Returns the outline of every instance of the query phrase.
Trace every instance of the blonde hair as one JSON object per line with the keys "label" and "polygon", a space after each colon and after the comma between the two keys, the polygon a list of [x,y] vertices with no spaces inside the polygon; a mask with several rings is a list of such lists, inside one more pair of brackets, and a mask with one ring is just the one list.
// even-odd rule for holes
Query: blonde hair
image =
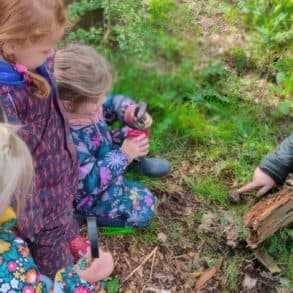
{"label": "blonde hair", "polygon": [[[57,28],[64,27],[66,19],[65,14],[61,0],[0,0],[0,52],[4,59],[11,63],[15,62],[15,56],[7,56],[3,50],[3,44],[8,41],[12,41],[22,43],[29,41],[33,43],[39,42],[43,38],[50,35]],[[33,93],[40,98],[48,98],[50,91],[50,87],[48,83],[44,78],[37,74],[30,71],[27,73],[33,82]]]}
{"label": "blonde hair", "polygon": [[55,63],[55,75],[60,98],[64,101],[75,103],[85,103],[91,100],[97,100],[104,97],[111,88],[113,80],[113,73],[109,64],[104,57],[99,54],[90,46],[78,43],[71,43],[56,52]]}
{"label": "blonde hair", "polygon": [[12,195],[15,194],[17,203],[17,215],[23,210],[25,200],[20,198],[21,195],[25,196],[29,191],[32,185],[33,176],[34,172],[32,159],[29,151],[25,143],[16,135],[15,130],[10,126],[6,124],[0,123],[0,138],[1,136],[0,145],[0,199],[1,203],[0,208],[0,216],[10,204]]}

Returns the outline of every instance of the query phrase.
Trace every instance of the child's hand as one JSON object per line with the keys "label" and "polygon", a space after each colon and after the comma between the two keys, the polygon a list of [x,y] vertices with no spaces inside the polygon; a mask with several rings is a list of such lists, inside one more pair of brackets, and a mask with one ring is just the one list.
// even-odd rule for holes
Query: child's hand
{"label": "child's hand", "polygon": [[142,135],[134,138],[126,138],[123,143],[121,147],[121,149],[127,156],[130,162],[134,159],[140,157],[145,156],[148,154],[149,150],[149,141],[147,137],[143,134]]}
{"label": "child's hand", "polygon": [[152,124],[153,121],[151,116],[146,112],[145,112],[144,116],[144,120],[143,122],[136,117],[134,117],[134,120],[133,125],[134,125],[136,129],[144,130],[149,128]]}
{"label": "child's hand", "polygon": [[130,127],[141,130],[144,130],[148,128],[152,125],[152,118],[148,112],[146,111],[147,105],[145,102],[141,102],[138,104],[129,106],[126,111],[124,117],[125,121]]}
{"label": "child's hand", "polygon": [[275,181],[267,174],[258,167],[255,170],[252,182],[251,182],[240,188],[237,191],[239,194],[245,192],[249,191],[253,189],[258,189],[257,195],[255,196],[260,197],[266,193],[276,185]]}
{"label": "child's hand", "polygon": [[99,258],[96,258],[90,261],[90,263],[87,267],[83,267],[83,265],[81,265],[83,261],[87,262],[88,261],[84,259],[80,259],[76,266],[76,271],[79,276],[85,281],[93,283],[97,282],[101,280],[105,279],[110,276],[113,271],[114,267],[114,263],[112,255],[108,252],[106,252],[101,249],[99,249]]}

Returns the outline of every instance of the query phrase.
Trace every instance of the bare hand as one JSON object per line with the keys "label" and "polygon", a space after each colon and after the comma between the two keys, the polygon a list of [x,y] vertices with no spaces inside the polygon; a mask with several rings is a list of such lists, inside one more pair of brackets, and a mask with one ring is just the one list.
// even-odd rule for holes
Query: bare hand
{"label": "bare hand", "polygon": [[[151,116],[149,115],[150,114],[146,112],[144,118],[145,119],[141,128],[137,128],[137,127],[135,128],[140,129],[144,130],[147,129],[151,126],[153,121]],[[134,124],[136,121],[135,119],[137,118],[134,118]]]}
{"label": "bare hand", "polygon": [[128,157],[130,160],[131,161],[136,158],[147,155],[149,151],[149,141],[147,137],[143,134],[141,136],[133,138],[126,138],[123,143],[121,147],[121,150],[125,153],[126,153]]}
{"label": "bare hand", "polygon": [[114,263],[112,255],[108,252],[106,252],[101,249],[99,249],[99,258],[97,258],[93,259],[88,267],[84,269],[80,269],[77,264],[76,267],[76,271],[81,278],[81,279],[85,281],[94,283],[107,278],[112,272],[114,268]]}
{"label": "bare hand", "polygon": [[266,193],[276,185],[275,181],[268,175],[258,167],[255,170],[252,181],[244,186],[238,189],[237,192],[240,194],[254,189],[258,189],[257,195],[255,196],[260,197]]}
{"label": "bare hand", "polygon": [[148,112],[146,111],[147,105],[145,102],[141,102],[136,105],[133,105],[129,106],[125,113],[125,119],[129,126],[133,128],[141,130],[145,130],[151,126],[153,121],[152,118]]}

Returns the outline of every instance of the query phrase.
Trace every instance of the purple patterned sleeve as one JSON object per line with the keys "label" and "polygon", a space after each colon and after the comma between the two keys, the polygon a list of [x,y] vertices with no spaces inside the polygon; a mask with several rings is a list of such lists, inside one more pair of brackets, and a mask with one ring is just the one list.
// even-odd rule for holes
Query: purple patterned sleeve
{"label": "purple patterned sleeve", "polygon": [[124,115],[126,110],[130,105],[134,105],[135,103],[133,100],[128,97],[121,95],[110,95],[112,96],[108,96],[104,104],[103,105],[103,112],[105,119],[106,122],[110,124],[117,120],[119,120],[125,122],[124,119]]}
{"label": "purple patterned sleeve", "polygon": [[[126,154],[119,149],[115,149],[105,150],[105,153],[101,159],[97,159],[92,148],[93,140],[90,136],[88,131],[76,130],[72,130],[71,134],[75,145],[78,151],[80,160],[79,177],[80,182],[79,185],[79,193],[82,195],[89,195],[98,196],[110,186],[113,182],[117,180],[117,177],[123,174],[129,162]],[[103,152],[97,144],[95,149]]]}
{"label": "purple patterned sleeve", "polygon": [[121,145],[126,138],[127,138],[129,127],[127,125],[123,125],[123,126],[116,128],[112,129],[111,133],[112,135],[112,139],[115,144],[120,145]]}

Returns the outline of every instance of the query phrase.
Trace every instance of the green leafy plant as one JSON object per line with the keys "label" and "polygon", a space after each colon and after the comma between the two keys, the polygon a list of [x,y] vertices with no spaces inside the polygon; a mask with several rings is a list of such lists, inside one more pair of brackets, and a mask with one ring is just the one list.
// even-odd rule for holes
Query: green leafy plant
{"label": "green leafy plant", "polygon": [[138,1],[136,2],[128,0],[124,1],[112,0],[76,0],[67,6],[69,21],[72,27],[71,31],[66,38],[69,40],[78,40],[89,43],[97,47],[101,47],[106,46],[111,48],[116,47],[126,53],[141,53],[145,47],[144,38],[144,34],[147,28],[147,23],[145,20],[147,17],[145,6]]}
{"label": "green leafy plant", "polygon": [[255,41],[265,47],[266,49],[279,51],[288,46],[292,40],[293,36],[292,23],[293,3],[289,0],[247,0],[249,1],[238,0],[237,2],[242,14],[244,23],[248,29],[255,33]]}
{"label": "green leafy plant", "polygon": [[293,86],[292,65],[290,71],[283,67],[287,62],[289,68],[292,61],[288,60],[292,57],[288,57],[293,48],[293,2],[290,0],[248,0],[250,1],[239,0],[235,1],[242,16],[244,26],[248,30],[253,41],[251,45],[253,51],[255,51],[262,61],[262,67],[267,79],[270,77],[274,77],[279,88],[278,90],[276,87],[276,93],[287,98],[293,93]]}
{"label": "green leafy plant", "polygon": [[292,241],[293,239],[292,234],[292,230],[286,228],[282,228],[284,229],[281,229],[264,242],[265,247],[269,254],[270,254],[276,259],[279,266],[285,271],[286,271],[291,278],[291,283],[293,280],[292,281],[293,271],[293,254]]}
{"label": "green leafy plant", "polygon": [[116,277],[112,277],[111,279],[107,281],[107,285],[106,288],[108,293],[118,293],[120,291],[120,287],[121,287],[119,279]]}

